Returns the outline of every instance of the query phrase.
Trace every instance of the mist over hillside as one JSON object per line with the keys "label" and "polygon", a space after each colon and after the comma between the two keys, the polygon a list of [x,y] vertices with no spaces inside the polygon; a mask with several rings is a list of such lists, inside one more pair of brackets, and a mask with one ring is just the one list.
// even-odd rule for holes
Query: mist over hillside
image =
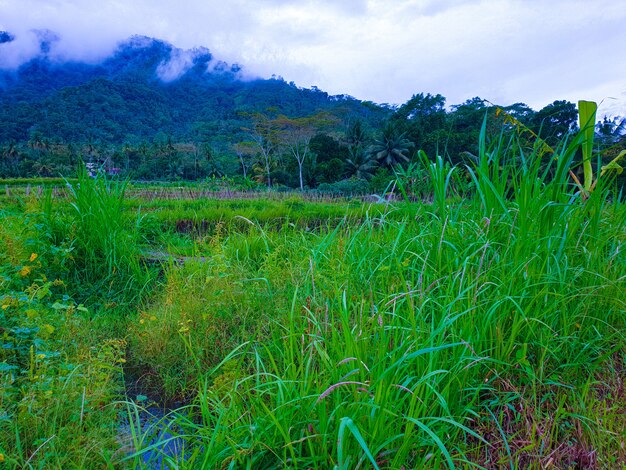
{"label": "mist over hillside", "polygon": [[[221,61],[205,48],[183,50],[163,41],[141,36],[134,36],[119,44],[113,54],[98,63],[64,61],[52,53],[55,36],[50,30],[38,33],[39,51],[34,57],[18,67],[5,66],[0,72],[0,142],[25,142],[38,135],[52,140],[66,142],[98,141],[109,143],[136,142],[164,135],[176,140],[215,141],[216,135],[237,134],[241,132],[243,113],[263,112],[269,108],[281,114],[302,116],[323,110],[351,119],[362,118],[376,126],[389,113],[388,109],[345,96],[331,96],[317,89],[302,89],[279,78],[263,79],[248,74],[242,66]],[[0,53],[15,40],[9,32],[1,32]]]}
{"label": "mist over hillside", "polygon": [[[0,176],[48,176],[73,174],[80,159],[108,166],[118,174],[141,179],[198,179],[210,176],[252,176],[256,181],[303,188],[355,178],[363,180],[379,174],[382,187],[397,167],[418,161],[419,149],[431,158],[440,155],[452,164],[466,165],[468,156],[477,154],[481,127],[486,123],[487,139],[499,139],[503,130],[512,136],[515,131],[510,119],[531,131],[521,144],[533,147],[528,135],[539,135],[550,145],[557,145],[578,129],[577,104],[560,99],[536,111],[522,102],[502,107],[476,96],[458,104],[447,103],[446,96],[418,91],[402,105],[377,104],[345,95],[330,95],[316,87],[302,88],[277,76],[266,80],[248,73],[243,65],[226,63],[206,48],[180,49],[165,41],[137,35],[119,43],[113,52],[99,59],[69,60],[60,47],[60,36],[51,30],[38,30],[19,38],[8,32],[0,32]],[[597,131],[608,158],[626,142],[626,119],[599,116]]]}

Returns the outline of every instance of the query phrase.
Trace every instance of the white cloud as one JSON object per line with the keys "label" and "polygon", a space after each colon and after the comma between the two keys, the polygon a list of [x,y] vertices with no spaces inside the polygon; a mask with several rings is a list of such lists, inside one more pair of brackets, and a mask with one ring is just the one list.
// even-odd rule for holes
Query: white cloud
{"label": "white cloud", "polygon": [[[334,94],[344,93],[380,102],[402,103],[418,92],[442,93],[451,105],[477,95],[504,104],[523,101],[538,109],[556,99],[602,99],[612,96],[619,98],[610,108],[626,113],[626,61],[620,60],[620,52],[626,40],[626,8],[613,0],[553,0],[549,2],[540,0],[309,0],[298,2],[286,0],[193,0],[175,3],[163,0],[101,0],[96,8],[91,0],[0,0],[0,28],[13,32],[18,39],[11,45],[0,45],[0,64],[13,65],[35,53],[29,29],[46,28],[59,32],[62,37],[52,50],[59,56],[83,60],[97,60],[112,51],[116,42],[133,34],[142,34],[164,39],[181,48],[208,47],[217,59],[241,63],[250,72],[266,76],[277,74],[302,86],[316,85]],[[185,66],[185,58],[178,58],[177,66]]]}
{"label": "white cloud", "polygon": [[40,43],[37,37],[34,33],[29,33],[27,34],[20,34],[16,36],[12,42],[0,44],[0,68],[6,68],[13,69],[36,55],[40,52]]}

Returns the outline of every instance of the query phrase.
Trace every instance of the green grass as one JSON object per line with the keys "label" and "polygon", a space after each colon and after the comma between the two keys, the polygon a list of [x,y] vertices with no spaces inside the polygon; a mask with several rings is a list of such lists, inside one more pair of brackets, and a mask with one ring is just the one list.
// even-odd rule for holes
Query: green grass
{"label": "green grass", "polygon": [[[563,143],[556,156],[541,158],[539,150],[523,153],[514,140],[486,142],[483,132],[474,166],[451,168],[439,160],[425,169],[433,186],[433,203],[417,203],[404,199],[384,204],[365,204],[359,201],[314,201],[294,196],[257,199],[151,199],[139,195],[129,198],[124,184],[81,178],[64,199],[47,193],[4,206],[2,231],[5,321],[1,334],[16,347],[4,351],[2,380],[16,391],[3,394],[0,454],[14,466],[111,466],[135,468],[159,451],[159,444],[139,423],[139,406],[122,396],[120,363],[126,359],[137,380],[133,392],[167,403],[184,403],[161,421],[184,445],[183,455],[162,457],[178,468],[589,468],[619,468],[626,465],[625,371],[626,351],[626,208],[608,177],[600,180],[591,194],[580,194],[568,175],[584,137]],[[114,415],[125,402],[131,419],[132,450],[115,441]],[[39,375],[37,357],[42,347],[58,351],[63,360]],[[450,195],[450,181],[462,174],[473,183],[465,199]],[[25,396],[38,396],[43,375],[52,394],[24,411]],[[146,263],[155,252],[172,254],[159,269]],[[35,293],[57,276],[64,281],[39,298]],[[40,328],[20,343],[21,328]],[[87,435],[91,445],[76,437],[77,428]],[[72,364],[77,373],[65,373],[62,364]],[[92,405],[87,416],[78,398]],[[38,253],[36,266],[29,253]]]}
{"label": "green grass", "polygon": [[0,433],[0,455],[4,468],[88,468],[103,467],[116,460],[119,446],[116,436],[119,410],[110,404],[123,392],[122,364],[125,360],[125,341],[119,336],[124,325],[116,325],[110,316],[89,310],[69,297],[63,265],[70,253],[67,248],[50,245],[48,240],[41,238],[41,216],[26,209],[22,214],[0,212]]}
{"label": "green grass", "polygon": [[[415,219],[399,221],[366,220],[360,227],[347,224],[320,235],[298,231],[224,235],[206,245],[205,261],[169,271],[164,296],[136,322],[131,331],[135,360],[147,363],[162,382],[164,393],[186,395],[198,393],[191,417],[176,423],[190,436],[190,448],[205,448],[188,465],[269,467],[352,467],[371,454],[385,468],[480,464],[545,465],[561,444],[571,442],[571,452],[556,453],[560,465],[572,465],[581,453],[604,447],[610,460],[610,449],[618,449],[619,438],[606,432],[594,413],[608,369],[623,361],[624,259],[618,247],[624,242],[624,206],[607,213],[598,230],[607,238],[605,247],[588,225],[570,234],[566,225],[547,227],[540,218],[521,227],[507,214],[485,219],[479,200],[474,207],[451,211],[443,221],[422,210]],[[562,207],[570,219],[586,218],[587,207]]]}

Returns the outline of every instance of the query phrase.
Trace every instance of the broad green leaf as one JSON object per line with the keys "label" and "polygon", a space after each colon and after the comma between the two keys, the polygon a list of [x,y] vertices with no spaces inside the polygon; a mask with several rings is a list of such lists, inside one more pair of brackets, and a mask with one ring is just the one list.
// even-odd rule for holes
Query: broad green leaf
{"label": "broad green leaf", "polygon": [[579,112],[579,125],[584,138],[582,144],[584,179],[584,186],[585,190],[590,191],[593,183],[593,172],[591,162],[595,129],[595,120],[597,108],[597,104],[592,101],[586,101],[582,100],[578,102]]}

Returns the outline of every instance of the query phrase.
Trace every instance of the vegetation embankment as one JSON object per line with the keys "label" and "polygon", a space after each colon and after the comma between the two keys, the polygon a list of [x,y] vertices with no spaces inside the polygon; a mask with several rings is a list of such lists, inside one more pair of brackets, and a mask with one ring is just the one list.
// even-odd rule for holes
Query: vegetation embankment
{"label": "vegetation embankment", "polygon": [[[125,200],[125,186],[83,176],[63,200],[33,195],[18,209],[13,204],[2,214],[3,308],[3,384],[0,453],[12,466],[135,466],[159,453],[159,444],[135,421],[140,404],[115,404],[124,360],[141,372],[136,389],[167,401],[187,403],[161,422],[184,445],[181,454],[162,454],[163,461],[187,468],[326,468],[557,467],[614,468],[626,464],[624,411],[626,279],[625,272],[626,210],[610,173],[578,183],[570,171],[586,136],[582,133],[547,157],[539,144],[529,151],[504,138],[489,142],[482,132],[476,162],[466,169],[424,159],[414,162],[425,179],[416,182],[398,170],[396,186],[400,199],[382,204],[314,202],[295,199],[194,202]],[[153,248],[202,259],[166,265],[163,278],[140,262],[142,250]],[[132,428],[132,448],[122,452],[112,420],[128,408]],[[176,230],[176,220],[207,221],[204,230]],[[416,184],[429,187],[428,203],[412,202]]]}
{"label": "vegetation embankment", "polygon": [[205,259],[170,271],[159,303],[143,312],[130,328],[133,359],[150,366],[150,383],[170,396],[193,401],[172,420],[188,444],[186,465],[318,468],[372,466],[383,468],[497,467],[614,467],[624,464],[623,390],[625,286],[623,245],[625,238],[626,209],[606,187],[599,187],[585,199],[574,191],[568,170],[578,142],[574,142],[546,167],[532,154],[519,166],[507,165],[504,147],[485,148],[471,175],[475,185],[474,196],[453,204],[446,196],[446,167],[431,164],[435,203],[410,207],[412,214],[396,220],[374,210],[358,225],[343,223],[317,234],[294,230],[270,231],[257,226],[252,233],[216,232],[198,247]]}

